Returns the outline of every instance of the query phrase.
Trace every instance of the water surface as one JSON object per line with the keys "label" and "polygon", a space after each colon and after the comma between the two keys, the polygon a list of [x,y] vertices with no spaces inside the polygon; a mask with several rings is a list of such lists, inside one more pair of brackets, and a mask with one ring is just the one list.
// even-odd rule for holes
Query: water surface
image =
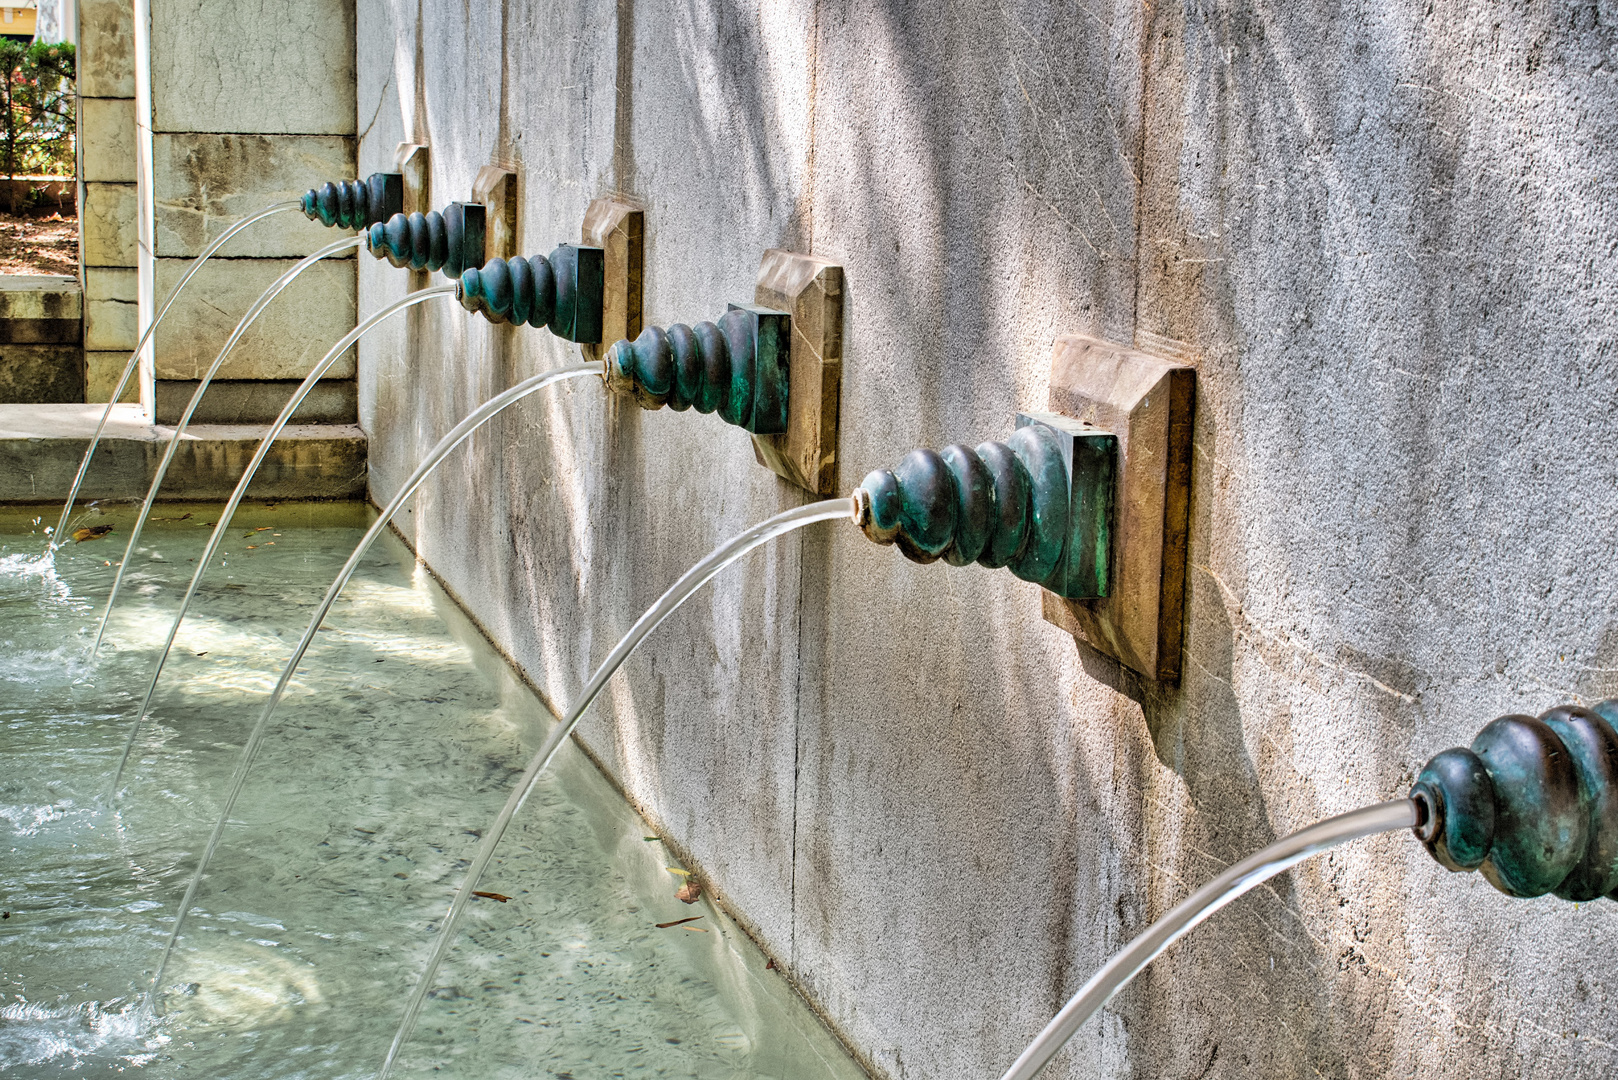
{"label": "water surface", "polygon": [[[243,739],[324,589],[371,519],[363,504],[244,505],[183,627],[114,812],[100,806],[152,660],[210,529],[213,505],[158,506],[95,665],[84,659],[134,507],[91,507],[73,525],[113,524],[109,537],[66,546],[53,567],[38,558],[52,509],[0,509],[0,910],[0,1074],[39,1078],[91,1076],[361,1078],[379,1065],[407,994],[480,835],[554,719],[392,536],[376,547],[337,605],[288,693],[165,978],[166,1017],[153,1024],[136,1011]],[[512,897],[475,903],[396,1074],[478,1078],[710,1077],[855,1078],[863,1075],[740,930],[709,905],[678,902],[678,861],[571,743],[517,818],[481,888]],[[654,925],[696,915],[700,921],[662,930]]]}

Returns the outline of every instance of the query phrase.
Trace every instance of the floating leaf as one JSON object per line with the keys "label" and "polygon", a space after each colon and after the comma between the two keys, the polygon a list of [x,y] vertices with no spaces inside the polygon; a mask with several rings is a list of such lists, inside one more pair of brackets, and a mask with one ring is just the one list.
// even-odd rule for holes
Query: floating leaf
{"label": "floating leaf", "polygon": [[658,842],[661,838],[657,836],[646,836],[642,838],[644,842]]}
{"label": "floating leaf", "polygon": [[104,524],[76,529],[72,535],[74,540],[80,543],[100,538],[114,530],[112,524]]}
{"label": "floating leaf", "polygon": [[707,928],[702,928],[691,926],[683,926],[682,929],[695,932],[708,932]]}
{"label": "floating leaf", "polygon": [[472,896],[495,900],[503,904],[511,900],[512,897],[495,892],[483,891],[473,891]]}
{"label": "floating leaf", "polygon": [[686,882],[676,893],[676,899],[687,904],[696,904],[701,897],[702,889],[700,883],[693,879]]}
{"label": "floating leaf", "polygon": [[268,531],[273,527],[258,527],[243,534],[244,538],[250,538],[259,533],[264,531]]}
{"label": "floating leaf", "polygon": [[688,877],[692,876],[692,872],[679,868],[670,866],[665,868],[670,872],[681,876]]}
{"label": "floating leaf", "polygon": [[688,923],[705,918],[705,915],[699,915],[669,922],[655,924],[656,928],[660,929],[664,929],[682,925]]}

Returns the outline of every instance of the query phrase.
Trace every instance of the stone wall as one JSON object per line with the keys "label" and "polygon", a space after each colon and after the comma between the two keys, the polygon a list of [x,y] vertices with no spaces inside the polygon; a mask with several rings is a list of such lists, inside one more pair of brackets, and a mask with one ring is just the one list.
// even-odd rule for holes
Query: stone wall
{"label": "stone wall", "polygon": [[[431,145],[433,203],[467,197],[478,166],[501,161],[518,169],[524,252],[575,238],[589,199],[617,191],[646,204],[646,318],[696,321],[748,297],[765,247],[808,249],[847,268],[840,488],[914,447],[1005,436],[1017,411],[1045,405],[1052,339],[1081,331],[1195,359],[1200,367],[1184,676],[1178,686],[1147,685],[1041,620],[1038,590],[997,571],[914,565],[839,524],[785,539],[719,578],[656,634],[605,693],[581,737],[875,1072],[886,1077],[994,1076],[1106,957],[1206,878],[1282,833],[1406,790],[1421,763],[1500,714],[1617,692],[1614,331],[1618,14],[1605,5],[1123,3],[963,5],[795,0],[684,5],[360,0],[358,22],[359,172],[388,167],[400,140]],[[1356,845],[1304,866],[1212,919],[1085,1028],[1051,1074],[1062,1077],[1607,1077],[1618,1063],[1618,905],[1507,900],[1475,875],[1446,874],[1406,835]],[[641,413],[580,382],[539,396],[471,441],[417,498],[400,527],[475,617],[558,707],[666,585],[726,537],[806,497],[756,465],[745,434],[693,413]],[[543,332],[494,327],[442,302],[369,339],[357,370],[376,498],[383,501],[453,421],[518,378],[577,356]],[[407,276],[365,259],[359,272],[361,313],[403,294]]]}
{"label": "stone wall", "polygon": [[[354,6],[351,0],[296,0],[250,8],[223,0],[134,0],[138,187],[129,189],[140,275],[141,323],[144,327],[195,256],[236,220],[273,202],[297,197],[311,185],[353,177],[355,149]],[[150,395],[159,422],[171,421],[181,411],[244,311],[265,287],[298,260],[343,236],[289,212],[250,227],[212,259],[153,337]],[[274,417],[305,373],[354,322],[354,259],[347,253],[311,268],[281,295],[240,342],[200,406],[196,419],[216,422],[264,422]],[[356,410],[351,356],[333,368],[319,416],[303,409],[300,419],[351,423]]]}

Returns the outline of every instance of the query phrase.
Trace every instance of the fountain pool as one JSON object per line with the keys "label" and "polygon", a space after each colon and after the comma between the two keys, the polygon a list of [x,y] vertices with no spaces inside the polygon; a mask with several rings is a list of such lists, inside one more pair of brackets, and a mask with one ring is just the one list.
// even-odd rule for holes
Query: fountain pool
{"label": "fountain pool", "polygon": [[[242,741],[321,593],[372,518],[363,504],[244,505],[180,636],[114,812],[100,805],[147,671],[219,508],[203,504],[159,506],[149,524],[100,660],[85,659],[135,504],[105,508],[72,524],[115,526],[108,537],[64,546],[52,565],[40,558],[53,508],[0,508],[0,909],[0,1074],[35,1078],[107,1075],[356,1078],[372,1076],[483,829],[555,719],[393,536],[376,548],[355,576],[290,688],[163,982],[165,1017],[152,1021],[137,1010]],[[513,823],[481,888],[511,899],[475,901],[393,1074],[499,1078],[690,1077],[856,1078],[863,1073],[745,935],[706,899],[691,907],[676,900],[682,863],[571,742]]]}

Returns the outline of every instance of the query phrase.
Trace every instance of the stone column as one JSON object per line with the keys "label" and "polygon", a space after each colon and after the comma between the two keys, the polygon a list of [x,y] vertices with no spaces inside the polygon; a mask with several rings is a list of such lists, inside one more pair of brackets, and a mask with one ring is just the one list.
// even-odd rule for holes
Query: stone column
{"label": "stone column", "polygon": [[[324,180],[351,178],[355,168],[354,0],[289,0],[256,8],[222,0],[136,0],[139,187],[138,265],[142,322],[144,326],[198,253],[234,221],[270,203],[294,197]],[[147,360],[152,380],[148,400],[160,423],[176,418],[239,319],[263,289],[301,257],[344,235],[309,222],[296,212],[274,216],[233,239],[194,280],[156,334]],[[195,415],[199,423],[264,422],[274,417],[308,370],[355,321],[355,261],[352,254],[315,265],[275,301],[236,349]],[[305,422],[353,423],[357,416],[352,355],[339,363],[298,415]]]}
{"label": "stone column", "polygon": [[[135,97],[133,5],[130,0],[82,0],[78,9],[78,203],[80,212],[84,302],[85,397],[88,402],[106,401],[139,335],[137,312]],[[139,400],[139,384],[132,384],[121,400]]]}

